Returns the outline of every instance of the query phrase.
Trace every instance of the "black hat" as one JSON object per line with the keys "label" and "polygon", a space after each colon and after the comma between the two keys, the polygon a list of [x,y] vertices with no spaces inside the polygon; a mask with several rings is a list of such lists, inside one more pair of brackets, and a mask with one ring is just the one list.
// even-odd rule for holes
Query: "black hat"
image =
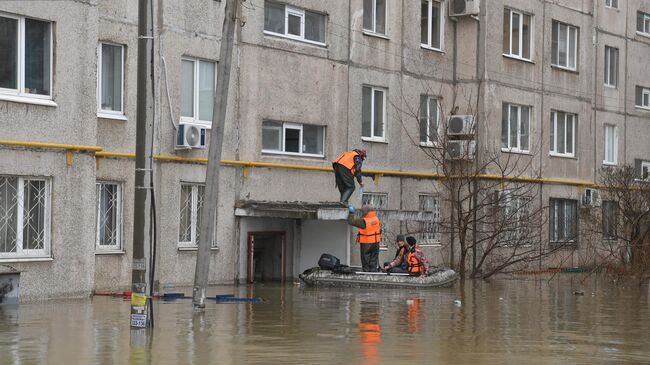
{"label": "black hat", "polygon": [[410,236],[406,237],[406,242],[411,246],[415,246],[416,244],[416,240],[413,236]]}
{"label": "black hat", "polygon": [[398,242],[404,241],[405,239],[404,235],[400,234],[399,233],[396,237],[395,241]]}

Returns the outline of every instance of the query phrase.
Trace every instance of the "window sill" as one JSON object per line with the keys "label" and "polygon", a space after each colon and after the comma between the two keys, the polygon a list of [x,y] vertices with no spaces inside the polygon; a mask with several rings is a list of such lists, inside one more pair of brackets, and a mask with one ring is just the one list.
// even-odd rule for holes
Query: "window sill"
{"label": "window sill", "polygon": [[613,90],[617,89],[617,86],[616,85],[604,84],[605,89],[606,88],[613,89]]}
{"label": "window sill", "polygon": [[123,250],[98,250],[94,252],[96,256],[111,255],[123,255],[127,253]]}
{"label": "window sill", "polygon": [[266,154],[270,155],[279,156],[301,157],[305,158],[324,159],[324,155],[309,154],[305,154],[288,152],[284,152],[268,150],[261,150],[262,154]]}
{"label": "window sill", "polygon": [[617,164],[618,163],[614,162],[603,161],[602,164],[606,166],[616,166]]}
{"label": "window sill", "polygon": [[40,105],[44,106],[53,107],[57,107],[57,104],[53,100],[49,99],[45,99],[25,96],[14,95],[0,94],[0,101],[6,101],[27,104]]}
{"label": "window sill", "polygon": [[327,44],[325,43],[310,40],[278,33],[267,31],[265,30],[263,33],[268,36],[285,39],[298,42],[307,44],[319,47],[320,48],[327,48]]}
{"label": "window sill", "polygon": [[636,34],[643,37],[648,38],[650,38],[650,33],[646,33],[638,31],[636,31]]}
{"label": "window sill", "polygon": [[529,59],[522,58],[515,55],[506,54],[502,54],[503,57],[514,60],[518,61],[527,62],[525,63],[535,64],[535,62]]}
{"label": "window sill", "polygon": [[53,257],[36,257],[32,258],[26,257],[22,257],[24,258],[0,258],[0,263],[15,262],[49,262],[53,261]]}
{"label": "window sill", "polygon": [[554,69],[561,71],[566,71],[564,72],[572,73],[578,75],[579,73],[580,72],[576,69],[573,69],[566,67],[551,64],[551,68]]}
{"label": "window sill", "polygon": [[382,138],[365,137],[361,137],[361,140],[365,142],[383,143],[388,144],[388,140],[387,142],[386,139]]}
{"label": "window sill", "polygon": [[440,148],[440,147],[438,143],[428,142],[420,142],[419,145],[420,147],[431,148]]}
{"label": "window sill", "polygon": [[510,153],[514,154],[527,155],[532,156],[532,154],[528,151],[514,149],[506,148],[501,148],[501,152],[504,153]]}
{"label": "window sill", "polygon": [[646,111],[650,111],[650,107],[641,106],[637,105],[635,105],[635,108],[640,109]]}
{"label": "window sill", "polygon": [[578,160],[578,158],[573,155],[569,155],[553,153],[549,153],[549,156],[552,157],[564,158],[569,159]]}
{"label": "window sill", "polygon": [[438,248],[442,247],[442,244],[440,243],[418,243],[418,246],[423,247],[429,247]]}
{"label": "window sill", "polygon": [[387,40],[391,40],[390,39],[387,35],[379,33],[374,32],[369,30],[364,29],[363,32],[364,35],[374,37],[383,39]]}
{"label": "window sill", "polygon": [[436,52],[441,54],[445,54],[446,52],[441,49],[433,47],[427,45],[421,44],[421,49],[424,49],[430,51]]}
{"label": "window sill", "polygon": [[[180,251],[198,251],[198,246],[193,247],[187,246],[183,246],[185,247],[178,247],[177,250]],[[220,250],[219,249],[218,247],[217,247],[211,247],[211,251],[215,252]]]}
{"label": "window sill", "polygon": [[127,121],[128,120],[126,116],[123,114],[116,114],[101,112],[98,111],[97,116],[98,118],[105,119],[119,120],[123,121]]}
{"label": "window sill", "polygon": [[179,120],[179,124],[187,124],[194,125],[200,127],[206,128],[206,130],[211,130],[211,122],[207,121],[202,121],[186,118],[182,118]]}

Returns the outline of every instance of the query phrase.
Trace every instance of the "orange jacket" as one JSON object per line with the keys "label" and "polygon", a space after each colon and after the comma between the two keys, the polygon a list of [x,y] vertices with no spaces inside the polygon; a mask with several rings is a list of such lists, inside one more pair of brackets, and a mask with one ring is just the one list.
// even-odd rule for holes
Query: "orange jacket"
{"label": "orange jacket", "polygon": [[333,162],[335,164],[337,163],[344,166],[350,170],[353,176],[354,174],[355,176],[355,165],[354,158],[359,155],[357,152],[352,150],[353,151],[346,151],[340,154]]}
{"label": "orange jacket", "polygon": [[381,242],[381,233],[380,222],[376,215],[373,211],[369,211],[363,218],[365,224],[365,228],[358,228],[357,242],[361,244],[373,244]]}

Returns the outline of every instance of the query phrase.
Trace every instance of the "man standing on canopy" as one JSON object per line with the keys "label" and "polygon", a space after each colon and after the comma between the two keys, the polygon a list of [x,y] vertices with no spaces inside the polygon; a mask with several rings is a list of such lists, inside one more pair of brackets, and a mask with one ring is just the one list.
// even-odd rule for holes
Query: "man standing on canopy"
{"label": "man standing on canopy", "polygon": [[335,181],[340,193],[340,203],[346,206],[348,205],[348,201],[355,189],[354,177],[355,179],[355,176],[361,188],[363,188],[362,175],[361,170],[363,162],[367,156],[365,150],[354,149],[356,150],[346,151],[340,154],[333,162],[333,167],[335,174]]}

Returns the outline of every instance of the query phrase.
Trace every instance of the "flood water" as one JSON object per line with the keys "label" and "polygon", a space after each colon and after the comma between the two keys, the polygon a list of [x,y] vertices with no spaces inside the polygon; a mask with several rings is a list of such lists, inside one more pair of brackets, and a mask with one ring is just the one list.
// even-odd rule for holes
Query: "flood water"
{"label": "flood water", "polygon": [[192,315],[191,300],[154,301],[155,329],[144,337],[141,331],[131,333],[129,326],[129,302],[109,297],[21,304],[17,307],[0,307],[0,364],[393,364],[650,364],[650,300],[647,286],[615,285],[601,278],[585,278],[575,275],[560,275],[551,281],[528,278],[503,279],[486,282],[470,282],[447,289],[419,290],[313,289],[292,285],[225,286],[211,289],[211,293],[264,298],[261,304],[219,304],[210,300],[203,315]]}

